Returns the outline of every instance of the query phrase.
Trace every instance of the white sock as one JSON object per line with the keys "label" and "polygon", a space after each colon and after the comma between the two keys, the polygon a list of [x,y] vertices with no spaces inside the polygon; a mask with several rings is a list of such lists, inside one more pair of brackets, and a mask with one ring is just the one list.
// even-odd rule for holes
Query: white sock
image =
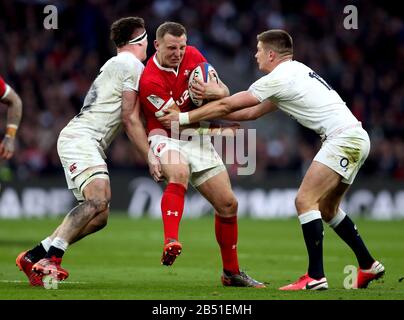
{"label": "white sock", "polygon": [[328,223],[331,228],[335,229],[341,222],[344,218],[345,218],[346,214],[343,210],[339,208],[337,213]]}
{"label": "white sock", "polygon": [[51,246],[53,246],[61,250],[66,251],[68,246],[68,242],[63,239],[59,237],[55,237],[53,241],[52,242]]}
{"label": "white sock", "polygon": [[302,225],[310,222],[317,219],[322,219],[321,214],[319,210],[312,210],[298,216],[299,220]]}
{"label": "white sock", "polygon": [[47,237],[47,238],[41,241],[41,243],[43,247],[46,251],[46,253],[49,249],[51,245],[52,241],[53,240],[49,237]]}

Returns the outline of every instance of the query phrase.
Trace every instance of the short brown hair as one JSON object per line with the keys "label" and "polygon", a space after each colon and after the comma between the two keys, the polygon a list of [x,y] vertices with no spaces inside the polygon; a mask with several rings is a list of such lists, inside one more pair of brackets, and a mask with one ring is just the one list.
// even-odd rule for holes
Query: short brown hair
{"label": "short brown hair", "polygon": [[261,33],[257,35],[257,40],[262,42],[265,46],[274,51],[280,54],[281,56],[293,54],[293,41],[291,36],[286,31],[278,29],[272,29],[274,30],[269,30]]}
{"label": "short brown hair", "polygon": [[184,26],[182,24],[174,22],[164,22],[164,23],[160,25],[157,29],[156,34],[156,39],[162,39],[166,33],[170,34],[176,37],[179,37],[183,35],[186,35],[186,30]]}
{"label": "short brown hair", "polygon": [[123,46],[127,44],[129,40],[131,40],[134,32],[139,29],[145,29],[145,24],[143,19],[139,17],[125,17],[113,22],[111,26],[110,37],[118,48]]}

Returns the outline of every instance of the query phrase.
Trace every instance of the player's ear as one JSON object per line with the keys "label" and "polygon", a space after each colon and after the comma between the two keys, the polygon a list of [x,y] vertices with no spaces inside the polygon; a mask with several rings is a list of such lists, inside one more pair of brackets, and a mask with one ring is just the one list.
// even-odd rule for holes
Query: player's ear
{"label": "player's ear", "polygon": [[275,58],[276,54],[273,50],[269,49],[268,52],[268,57],[270,62],[272,62]]}
{"label": "player's ear", "polygon": [[159,45],[158,41],[156,40],[158,39],[154,40],[154,46],[156,50],[158,49]]}

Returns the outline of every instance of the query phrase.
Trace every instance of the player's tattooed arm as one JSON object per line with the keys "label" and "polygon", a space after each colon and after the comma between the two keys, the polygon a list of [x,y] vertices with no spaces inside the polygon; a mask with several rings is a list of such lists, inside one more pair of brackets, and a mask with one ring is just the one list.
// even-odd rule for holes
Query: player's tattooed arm
{"label": "player's tattooed arm", "polygon": [[158,182],[161,181],[162,177],[161,166],[158,160],[150,150],[146,133],[142,120],[140,109],[140,102],[137,93],[134,91],[124,91],[122,95],[122,116],[121,116],[125,131],[128,137],[132,143],[137,149],[148,164],[150,173],[154,180]]}
{"label": "player's tattooed arm", "polygon": [[22,102],[20,98],[16,92],[11,88],[10,89],[10,90],[6,97],[5,97],[0,101],[8,105],[7,118],[7,125],[14,125],[18,127],[20,123],[22,116]]}

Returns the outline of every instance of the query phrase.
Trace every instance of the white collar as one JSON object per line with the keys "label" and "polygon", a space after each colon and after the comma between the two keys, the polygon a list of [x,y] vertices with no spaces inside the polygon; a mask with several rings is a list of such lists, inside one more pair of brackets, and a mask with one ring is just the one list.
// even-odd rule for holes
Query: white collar
{"label": "white collar", "polygon": [[132,53],[127,51],[122,51],[118,53],[117,56],[122,55],[126,55],[132,59],[138,61],[136,60],[140,61],[135,54]]}
{"label": "white collar", "polygon": [[178,76],[178,72],[179,66],[178,66],[176,71],[174,68],[167,68],[160,65],[156,57],[157,55],[157,53],[155,53],[154,57],[153,55],[153,60],[157,67],[161,70],[168,72],[172,72],[177,76]]}

